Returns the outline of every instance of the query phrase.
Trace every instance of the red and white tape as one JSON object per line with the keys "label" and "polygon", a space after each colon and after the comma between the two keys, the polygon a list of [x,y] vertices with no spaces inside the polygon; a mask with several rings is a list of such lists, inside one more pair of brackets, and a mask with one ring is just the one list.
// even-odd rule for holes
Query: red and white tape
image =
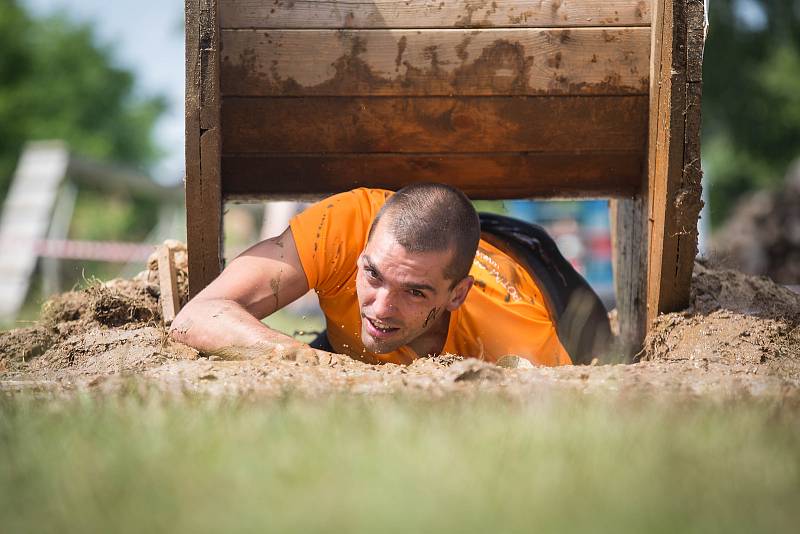
{"label": "red and white tape", "polygon": [[35,244],[35,252],[41,257],[77,260],[89,260],[122,263],[141,261],[146,261],[153,252],[156,245],[136,243],[105,241],[57,240],[46,240],[38,240]]}

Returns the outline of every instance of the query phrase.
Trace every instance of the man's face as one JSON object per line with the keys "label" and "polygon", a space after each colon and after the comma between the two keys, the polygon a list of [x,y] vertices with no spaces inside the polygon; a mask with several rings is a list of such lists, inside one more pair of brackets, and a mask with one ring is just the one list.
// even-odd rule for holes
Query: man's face
{"label": "man's face", "polygon": [[462,304],[473,281],[469,276],[451,288],[453,281],[444,277],[444,270],[452,258],[452,251],[410,253],[396,241],[382,218],[374,230],[371,238],[358,260],[356,285],[361,315],[361,336],[364,346],[371,352],[378,354],[391,352],[410,343],[433,328],[445,312],[454,310]]}

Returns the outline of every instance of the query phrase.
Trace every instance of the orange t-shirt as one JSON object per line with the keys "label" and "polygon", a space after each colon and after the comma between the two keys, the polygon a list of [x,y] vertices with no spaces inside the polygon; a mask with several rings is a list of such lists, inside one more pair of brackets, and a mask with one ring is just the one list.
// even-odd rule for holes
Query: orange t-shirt
{"label": "orange t-shirt", "polygon": [[[371,222],[392,191],[360,188],[336,195],[312,205],[289,222],[309,287],[317,292],[322,310],[325,314],[329,341],[336,351],[369,363],[410,363],[418,356],[407,346],[390,353],[374,354],[365,349],[360,339],[361,320],[356,291],[357,260],[364,248]],[[451,313],[448,333],[443,352],[482,359],[493,362],[505,355],[514,354],[541,365],[570,364],[571,360],[559,341],[552,321],[545,307],[541,292],[527,271],[508,256],[482,239],[470,272],[475,282],[463,305]]]}

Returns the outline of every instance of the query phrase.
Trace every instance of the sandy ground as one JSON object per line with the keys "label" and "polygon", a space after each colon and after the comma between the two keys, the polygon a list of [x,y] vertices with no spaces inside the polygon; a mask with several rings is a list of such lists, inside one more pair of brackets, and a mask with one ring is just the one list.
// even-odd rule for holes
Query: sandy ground
{"label": "sandy ground", "polygon": [[[568,366],[557,368],[507,368],[452,355],[421,359],[409,366],[363,364],[344,356],[333,355],[329,361],[290,361],[268,356],[246,361],[225,361],[203,356],[192,349],[169,341],[160,318],[157,264],[150,262],[149,269],[132,280],[116,280],[80,291],[62,294],[45,304],[39,322],[32,326],[0,333],[0,392],[33,391],[66,395],[82,391],[108,393],[135,388],[155,389],[169,393],[200,393],[216,395],[252,395],[274,397],[296,392],[312,396],[336,393],[441,396],[457,392],[493,391],[514,397],[533,396],[559,390],[637,396],[708,397],[721,400],[755,397],[800,405],[800,296],[768,279],[696,265],[690,309],[660,317],[648,337],[640,362],[627,365]],[[179,286],[185,294],[186,283],[185,270],[179,270]]]}

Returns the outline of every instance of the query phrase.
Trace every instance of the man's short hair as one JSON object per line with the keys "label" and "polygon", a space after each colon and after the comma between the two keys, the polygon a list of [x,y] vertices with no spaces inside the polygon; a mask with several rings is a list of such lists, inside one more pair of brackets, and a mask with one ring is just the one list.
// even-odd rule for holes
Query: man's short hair
{"label": "man's short hair", "polygon": [[453,285],[468,275],[475,256],[480,236],[480,223],[477,213],[466,195],[459,190],[448,185],[435,183],[420,183],[404,187],[391,196],[381,208],[373,221],[368,234],[368,240],[381,219],[385,216],[387,227],[399,244],[409,252],[431,252],[453,250],[453,256],[449,265],[444,268],[444,276],[453,281]]}

